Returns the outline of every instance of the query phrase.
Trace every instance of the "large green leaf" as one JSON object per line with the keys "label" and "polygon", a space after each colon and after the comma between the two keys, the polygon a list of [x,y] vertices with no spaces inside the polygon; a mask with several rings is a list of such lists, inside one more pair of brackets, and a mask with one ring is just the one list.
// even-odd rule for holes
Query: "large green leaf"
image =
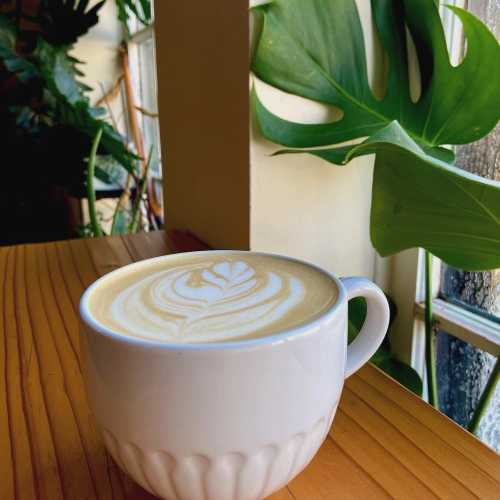
{"label": "large green leaf", "polygon": [[83,90],[79,85],[76,79],[77,72],[74,60],[67,55],[65,51],[57,48],[40,38],[35,53],[35,59],[37,60],[40,71],[49,89],[52,93],[65,99],[71,104],[75,104],[78,102],[89,102],[85,96]]}
{"label": "large green leaf", "polygon": [[416,371],[410,366],[390,356],[379,361],[372,360],[373,363],[401,384],[422,398],[423,390],[423,384],[422,380]]}
{"label": "large green leaf", "polygon": [[131,14],[137,18],[143,25],[148,26],[152,21],[152,15],[151,0],[115,0],[118,11],[118,19],[123,23],[128,31],[128,21]]}
{"label": "large green leaf", "polygon": [[[285,128],[270,140],[292,147],[307,147],[327,145],[370,135],[395,120],[418,142],[429,147],[445,144],[461,144],[477,140],[493,128],[498,121],[500,109],[500,65],[490,63],[500,60],[500,48],[495,38],[481,22],[466,11],[451,7],[463,24],[467,40],[467,51],[463,62],[457,67],[451,66],[437,6],[433,0],[372,0],[373,15],[380,39],[389,61],[386,93],[382,101],[375,98],[368,82],[363,32],[354,0],[276,0],[255,9],[264,15],[262,31],[251,67],[259,78],[285,91],[340,108],[344,117],[333,123],[306,126],[287,122]],[[417,48],[422,78],[422,96],[415,104],[410,97],[405,22],[411,32]]]}
{"label": "large green leaf", "polygon": [[47,41],[55,46],[67,46],[73,44],[92,27],[98,23],[98,13],[105,3],[104,0],[94,3],[89,9],[89,0],[41,0],[42,6],[40,10],[39,22],[41,29],[41,34]]}
{"label": "large green leaf", "polygon": [[473,270],[490,269],[500,267],[500,184],[463,171],[424,152],[405,132],[397,122],[393,122],[360,144],[319,150],[285,150],[277,153],[309,153],[335,164],[344,165],[355,157],[376,153],[371,214],[371,239],[383,257],[407,248],[423,246],[453,266]]}
{"label": "large green leaf", "polygon": [[[363,35],[354,0],[275,0],[256,9],[263,14],[262,32],[251,67],[259,78],[285,91],[340,108],[343,113],[341,120],[325,124],[301,124],[285,120],[268,111],[254,92],[253,101],[257,121],[264,136],[274,142],[293,148],[325,147],[345,141],[370,136],[362,145],[306,151],[333,163],[342,164],[359,155],[376,153],[371,222],[372,243],[382,255],[421,245],[451,264],[468,269],[486,269],[500,266],[500,185],[469,174],[451,165],[454,155],[440,146],[474,141],[489,132],[498,121],[500,113],[500,48],[494,37],[482,23],[466,11],[452,8],[463,24],[467,40],[466,56],[458,67],[450,64],[437,6],[433,0],[372,0],[372,11],[378,34],[388,59],[387,89],[381,101],[375,98],[368,83]],[[405,23],[412,35],[419,59],[422,93],[416,104],[410,99]]]}
{"label": "large green leaf", "polygon": [[40,39],[34,57],[37,62],[40,75],[44,78],[46,86],[53,98],[54,104],[55,119],[62,124],[77,128],[91,138],[95,137],[98,130],[102,127],[102,135],[100,146],[104,152],[113,156],[128,172],[135,173],[135,161],[137,157],[128,151],[120,134],[110,125],[99,119],[102,112],[99,108],[92,107],[76,77],[78,73],[75,67],[75,59],[68,56],[64,50],[53,46]]}
{"label": "large green leaf", "polygon": [[90,137],[97,132],[100,127],[103,131],[100,146],[104,152],[112,156],[129,172],[134,174],[136,173],[135,162],[137,156],[129,152],[125,146],[121,135],[109,124],[95,118],[90,111],[89,106],[83,102],[79,102],[73,105],[61,99],[57,106],[58,118],[61,123],[78,129]]}

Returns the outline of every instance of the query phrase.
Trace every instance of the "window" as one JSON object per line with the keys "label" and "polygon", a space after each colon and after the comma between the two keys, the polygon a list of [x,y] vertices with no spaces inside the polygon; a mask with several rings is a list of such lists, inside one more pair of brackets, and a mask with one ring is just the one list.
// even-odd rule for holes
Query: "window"
{"label": "window", "polygon": [[[146,158],[151,154],[146,188],[147,194],[140,206],[139,230],[154,230],[163,224],[161,155],[157,98],[157,85],[154,28],[154,22],[146,26],[133,14],[129,11],[127,35],[117,16],[115,5],[108,11],[108,17],[103,19],[103,30],[113,39],[109,47],[103,44],[102,40],[98,40],[98,46],[112,53],[113,67],[109,61],[99,67],[97,82],[88,81],[96,90],[94,97],[95,105],[103,108],[107,111],[106,118],[124,138],[128,148]],[[108,175],[109,181],[105,182],[96,178],[94,182],[97,199],[97,215],[102,228],[107,235],[114,231],[130,231],[131,200],[137,193],[135,183],[131,181],[125,170],[109,157],[98,155],[97,166]],[[86,234],[89,219],[85,199],[83,203],[83,223],[81,233]],[[121,202],[125,208],[125,216],[120,224],[114,225],[115,217]],[[98,58],[93,45],[88,59],[92,66]],[[109,82],[102,82],[98,79],[103,72],[107,75]],[[122,49],[126,40],[126,52]],[[141,175],[143,166],[141,161]]]}
{"label": "window", "polygon": [[153,24],[136,32],[131,37],[128,46],[133,85],[136,92],[136,102],[139,118],[139,123],[144,137],[145,149],[148,153],[152,147],[152,158],[150,168],[150,172],[153,177],[161,178],[161,159],[157,96],[157,84],[154,29]]}
{"label": "window", "polygon": [[[453,268],[434,258],[433,279],[434,285],[434,315],[439,331],[437,338],[437,365],[440,407],[442,411],[462,425],[467,425],[497,358],[500,354],[500,269],[477,274]],[[402,314],[393,337],[402,336],[404,340],[396,340],[397,354],[411,363],[414,368],[424,375],[425,358],[423,317],[424,277],[423,252],[409,251],[394,258],[393,273],[405,267],[405,272],[395,276],[393,286],[395,298],[402,303]],[[485,138],[473,144],[456,147],[457,165],[474,173],[493,179],[500,180],[500,128],[498,127]],[[497,388],[477,435],[486,443],[500,452],[500,388]],[[496,35],[500,37],[500,0],[455,0],[454,4],[466,8],[484,21]],[[461,24],[449,9],[442,7],[442,13],[452,61],[457,62],[464,49],[464,41]],[[410,339],[407,332],[414,332]]]}
{"label": "window", "polygon": [[[157,91],[157,80],[154,25],[154,9],[152,15],[153,23],[145,28],[135,16],[131,16],[129,23],[129,30],[131,34],[127,45],[133,88],[135,93],[134,97],[139,125],[143,138],[146,157],[151,151],[151,160],[149,170],[151,199],[154,212],[158,218],[162,218],[163,211],[161,207],[162,203],[162,173]],[[153,2],[150,7],[154,7]]]}

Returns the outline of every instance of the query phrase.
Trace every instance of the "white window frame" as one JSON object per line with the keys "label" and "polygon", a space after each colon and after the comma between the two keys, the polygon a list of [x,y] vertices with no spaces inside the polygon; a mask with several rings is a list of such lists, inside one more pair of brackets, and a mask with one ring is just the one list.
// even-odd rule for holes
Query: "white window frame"
{"label": "white window frame", "polygon": [[[133,82],[133,86],[135,94],[134,99],[138,106],[144,108],[140,91],[140,85],[141,79],[139,59],[139,45],[149,39],[151,39],[154,47],[156,47],[155,40],[154,20],[150,26],[143,26],[133,15],[129,22],[129,28],[131,35],[127,43],[127,47],[129,58],[130,71]],[[156,153],[159,160],[159,173],[150,172],[150,177],[160,180],[162,176],[162,169],[161,146],[158,139],[156,146]],[[142,132],[145,130],[143,114],[139,112],[138,117],[139,125]],[[160,139],[159,121],[156,119],[156,136]],[[151,70],[156,72],[156,66]]]}
{"label": "white window frame", "polygon": [[[391,273],[389,291],[398,306],[398,313],[391,331],[391,345],[395,355],[412,366],[421,376],[425,379],[425,334],[424,319],[425,307],[424,303],[425,289],[424,250],[412,249],[391,257],[390,262]],[[433,281],[433,313],[438,328],[495,356],[500,356],[500,324],[443,300],[438,297],[442,265],[442,261],[434,256],[432,269]],[[441,5],[440,9],[452,63],[457,63],[462,52],[463,42],[463,27],[451,10]],[[453,0],[446,3],[465,8],[468,0]]]}

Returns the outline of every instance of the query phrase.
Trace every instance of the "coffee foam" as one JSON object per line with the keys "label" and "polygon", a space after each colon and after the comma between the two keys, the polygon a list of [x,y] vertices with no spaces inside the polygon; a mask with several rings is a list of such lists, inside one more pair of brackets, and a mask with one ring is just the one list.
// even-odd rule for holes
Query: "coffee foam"
{"label": "coffee foam", "polygon": [[319,270],[302,263],[272,256],[240,252],[230,253],[205,252],[195,255],[186,254],[153,261],[148,265],[104,279],[90,297],[90,311],[96,320],[116,332],[130,337],[177,343],[220,342],[265,336],[307,323],[330,308],[337,301],[338,291],[334,280]]}

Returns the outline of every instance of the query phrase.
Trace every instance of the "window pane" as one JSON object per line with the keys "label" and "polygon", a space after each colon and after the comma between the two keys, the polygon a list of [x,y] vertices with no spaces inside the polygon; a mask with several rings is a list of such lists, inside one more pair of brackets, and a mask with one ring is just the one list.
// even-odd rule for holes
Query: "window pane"
{"label": "window pane", "polygon": [[[145,25],[138,19],[136,15],[131,12],[130,9],[126,8],[128,15],[127,25],[129,30],[130,34],[134,34],[145,28]],[[150,1],[151,15],[151,22],[155,21],[154,20],[154,1],[152,0]],[[142,16],[142,9],[140,5],[136,5],[138,9]],[[132,0],[132,2],[137,4],[137,0]]]}
{"label": "window pane", "polygon": [[[437,334],[437,374],[439,393],[439,402],[440,410],[462,426],[467,427],[490,374],[495,363],[495,357],[442,331]],[[500,452],[500,385],[497,387],[489,406],[479,426],[478,437],[486,444]]]}
{"label": "window pane", "polygon": [[141,107],[143,111],[142,118],[142,127],[144,138],[146,153],[149,154],[150,148],[153,147],[153,154],[150,169],[151,174],[155,176],[161,176],[160,150],[159,121],[158,123],[156,64],[154,40],[152,36],[138,44],[139,74],[140,75],[139,82],[140,87],[139,91],[141,103]]}
{"label": "window pane", "polygon": [[[439,332],[437,338],[437,371],[440,409],[462,426],[466,427],[470,421],[496,359],[489,354],[444,332]],[[440,291],[440,296],[447,300],[500,323],[500,270],[485,272],[468,272],[443,264]],[[481,141],[456,148],[457,165],[465,170],[487,178],[500,181],[500,127],[497,128]],[[500,452],[500,387],[497,387],[489,407],[479,427],[478,437],[488,445]],[[467,2],[468,9],[483,20],[499,39],[500,33],[500,0],[475,0]]]}
{"label": "window pane", "polygon": [[[474,273],[466,272],[444,265],[443,270],[440,293],[443,298],[483,314],[487,314],[492,319],[500,320],[500,270],[482,273]],[[500,127],[498,127],[485,138],[475,143],[456,148],[457,164],[465,170],[490,179],[500,181]],[[500,0],[478,1],[468,1],[468,9],[485,22],[496,36],[500,39]]]}
{"label": "window pane", "polygon": [[448,301],[485,316],[492,320],[500,322],[500,270],[488,272],[468,272],[454,268],[445,264],[442,267],[442,272],[441,289],[440,293],[441,297]]}

